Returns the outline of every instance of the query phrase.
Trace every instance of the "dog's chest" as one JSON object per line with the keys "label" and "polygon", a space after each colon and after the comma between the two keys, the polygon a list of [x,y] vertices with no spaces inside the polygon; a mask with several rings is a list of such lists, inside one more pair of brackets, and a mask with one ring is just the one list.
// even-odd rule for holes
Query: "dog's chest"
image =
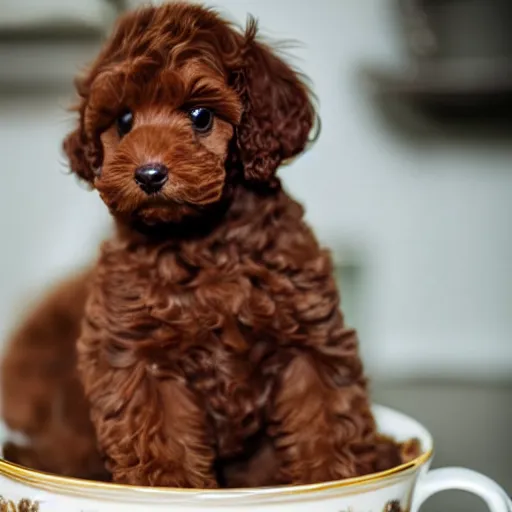
{"label": "dog's chest", "polygon": [[160,320],[163,326],[174,332],[183,341],[198,342],[213,335],[224,345],[239,354],[249,349],[252,335],[268,331],[272,325],[272,318],[276,308],[276,295],[272,283],[278,280],[276,273],[267,268],[263,260],[258,261],[241,251],[238,246],[218,244],[206,248],[199,246],[170,247],[160,251],[145,268],[137,270],[143,282],[143,299],[152,318]]}
{"label": "dog's chest", "polygon": [[171,250],[162,251],[156,259],[153,268],[144,272],[147,283],[144,301],[151,318],[159,323],[153,332],[154,339],[160,340],[159,361],[163,352],[184,375],[192,388],[201,396],[218,436],[218,449],[225,457],[237,452],[243,440],[255,433],[261,425],[262,414],[273,383],[274,371],[269,363],[273,354],[272,318],[275,305],[270,290],[266,289],[262,276],[269,272],[249,258],[241,258],[226,245],[216,251],[201,254]]}

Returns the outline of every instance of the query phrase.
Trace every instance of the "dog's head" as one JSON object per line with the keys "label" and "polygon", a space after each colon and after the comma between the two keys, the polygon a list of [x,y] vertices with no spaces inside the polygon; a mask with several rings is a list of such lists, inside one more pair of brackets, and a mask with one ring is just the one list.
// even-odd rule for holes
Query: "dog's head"
{"label": "dog's head", "polygon": [[187,216],[196,216],[221,200],[228,189],[236,183],[272,182],[276,170],[283,161],[300,153],[306,146],[315,115],[308,88],[297,73],[268,47],[256,40],[256,24],[251,20],[243,34],[210,10],[185,3],[176,3],[157,7],[149,7],[127,14],[119,20],[112,35],[86,76],[77,80],[79,124],[64,140],[64,148],[74,172],[94,187],[115,216],[151,224],[162,222],[178,222]]}

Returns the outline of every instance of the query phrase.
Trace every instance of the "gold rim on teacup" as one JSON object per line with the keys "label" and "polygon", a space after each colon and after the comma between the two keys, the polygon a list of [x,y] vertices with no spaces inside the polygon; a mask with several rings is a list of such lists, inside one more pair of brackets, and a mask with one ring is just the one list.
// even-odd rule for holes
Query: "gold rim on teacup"
{"label": "gold rim on teacup", "polygon": [[[0,475],[23,484],[28,484],[34,487],[45,490],[58,488],[59,492],[69,494],[82,494],[88,491],[96,491],[111,492],[120,491],[132,493],[142,493],[146,496],[163,495],[168,496],[178,494],[199,494],[220,497],[227,497],[234,494],[238,496],[260,494],[258,495],[273,496],[310,493],[341,488],[352,487],[378,482],[398,474],[420,467],[429,461],[433,455],[433,448],[430,434],[425,430],[429,437],[431,445],[415,459],[387,470],[359,477],[335,481],[307,485],[258,488],[216,489],[188,489],[178,488],[144,487],[102,482],[59,476],[26,468],[0,458]],[[386,410],[412,420],[403,414],[383,406],[376,406],[381,410]]]}

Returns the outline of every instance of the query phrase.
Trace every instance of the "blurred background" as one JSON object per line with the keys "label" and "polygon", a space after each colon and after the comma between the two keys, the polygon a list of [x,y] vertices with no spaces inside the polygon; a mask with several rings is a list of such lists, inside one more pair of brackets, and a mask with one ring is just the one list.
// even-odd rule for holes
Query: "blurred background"
{"label": "blurred background", "polygon": [[[310,76],[319,99],[323,130],[316,147],[280,173],[288,189],[307,206],[308,218],[321,240],[333,250],[347,321],[359,330],[363,355],[376,400],[414,415],[431,429],[438,445],[435,465],[463,465],[484,472],[512,492],[512,108],[512,1],[503,0],[221,0],[209,3],[242,24],[249,12],[259,18],[263,36],[297,40],[293,63]],[[96,53],[117,14],[139,3],[135,0],[0,0],[0,153],[2,157],[2,184],[0,188],[0,343],[4,341],[25,310],[49,284],[92,261],[99,243],[110,231],[110,219],[100,199],[70,176],[60,149],[61,139],[74,123],[67,109],[73,101],[72,78]],[[424,510],[484,510],[478,499],[459,493],[431,498]]]}

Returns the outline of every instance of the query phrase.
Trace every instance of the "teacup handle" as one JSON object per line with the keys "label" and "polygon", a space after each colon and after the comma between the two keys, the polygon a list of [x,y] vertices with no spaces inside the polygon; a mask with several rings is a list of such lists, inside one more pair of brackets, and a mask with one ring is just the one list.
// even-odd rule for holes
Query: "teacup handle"
{"label": "teacup handle", "polygon": [[512,512],[512,503],[503,489],[495,482],[489,478],[477,472],[466,468],[452,467],[446,467],[429,471],[419,479],[414,495],[411,510],[413,512],[417,512],[421,505],[432,495],[445,490],[462,490],[476,495],[483,499],[491,512]]}

